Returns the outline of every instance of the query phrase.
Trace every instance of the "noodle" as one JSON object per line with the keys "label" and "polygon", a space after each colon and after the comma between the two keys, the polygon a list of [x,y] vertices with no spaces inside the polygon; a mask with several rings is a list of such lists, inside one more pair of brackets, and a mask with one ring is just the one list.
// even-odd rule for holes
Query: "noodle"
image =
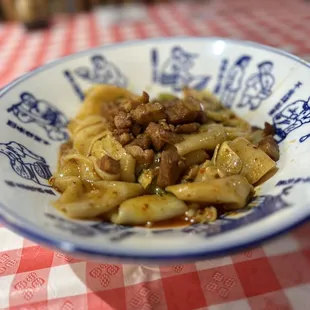
{"label": "noodle", "polygon": [[52,203],[56,208],[71,218],[88,219],[99,216],[116,224],[131,225],[143,225],[183,217],[189,220],[188,224],[198,222],[204,223],[216,220],[220,210],[237,210],[245,207],[254,193],[253,186],[276,167],[276,161],[279,157],[279,149],[271,134],[264,129],[254,129],[230,110],[224,108],[217,98],[210,93],[185,88],[183,99],[169,94],[159,95],[158,99],[151,100],[146,92],[139,96],[119,87],[111,85],[96,85],[87,92],[84,102],[78,114],[69,124],[70,139],[61,149],[58,169],[50,180],[51,185],[61,193],[60,199]]}

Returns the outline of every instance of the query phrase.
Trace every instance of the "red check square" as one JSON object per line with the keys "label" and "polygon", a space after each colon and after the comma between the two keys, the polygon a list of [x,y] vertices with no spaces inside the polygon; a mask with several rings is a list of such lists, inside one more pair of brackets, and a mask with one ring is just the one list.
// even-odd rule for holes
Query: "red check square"
{"label": "red check square", "polygon": [[254,296],[267,293],[282,289],[275,274],[269,263],[267,258],[260,258],[254,260],[248,261],[235,264],[235,268],[246,295],[248,297]]}
{"label": "red check square", "polygon": [[167,304],[168,309],[177,309],[181,310],[194,309],[206,306],[206,302],[201,286],[198,274],[197,272],[190,273],[174,276],[167,278],[162,278],[163,287],[165,292]]}
{"label": "red check square", "polygon": [[119,310],[125,310],[129,308],[126,308],[125,288],[117,288],[115,289],[107,290],[99,292],[94,293],[88,293],[87,296],[87,307],[80,309],[92,309],[97,310],[95,309],[112,310],[116,309]]}
{"label": "red check square", "polygon": [[21,255],[21,259],[17,273],[19,273],[49,268],[52,266],[53,256],[54,258],[54,252],[50,250],[43,248],[39,246],[35,246],[31,247],[23,248]]}

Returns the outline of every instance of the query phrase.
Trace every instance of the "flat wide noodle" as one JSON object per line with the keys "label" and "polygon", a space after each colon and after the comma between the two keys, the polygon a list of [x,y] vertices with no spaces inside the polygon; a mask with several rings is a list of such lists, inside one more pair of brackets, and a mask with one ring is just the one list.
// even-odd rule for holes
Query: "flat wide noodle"
{"label": "flat wide noodle", "polygon": [[208,223],[214,221],[223,211],[244,208],[253,194],[252,184],[256,184],[274,168],[279,157],[279,149],[272,136],[272,126],[265,122],[265,129],[252,128],[250,124],[222,105],[218,98],[207,91],[199,91],[187,88],[183,90],[183,99],[171,94],[163,94],[153,101],[145,91],[140,97],[125,89],[112,85],[95,85],[86,92],[84,102],[76,116],[68,125],[70,139],[60,147],[59,168],[50,179],[50,184],[62,194],[52,205],[72,219],[90,219],[101,216],[113,223],[127,225],[141,225],[183,217],[198,223]]}
{"label": "flat wide noodle", "polygon": [[106,128],[106,125],[102,123],[98,123],[93,125],[92,125],[85,128],[77,133],[75,137],[73,146],[81,155],[85,156],[89,156],[93,145],[96,141],[102,137]]}
{"label": "flat wide noodle", "polygon": [[211,127],[210,126],[208,131],[190,135],[186,136],[184,140],[176,145],[179,154],[183,156],[191,152],[204,149],[207,150],[212,150],[219,144],[226,140],[226,134],[223,126],[215,126]]}
{"label": "flat wide noodle", "polygon": [[171,219],[183,215],[188,209],[185,203],[171,195],[147,195],[143,196],[130,199],[122,203],[117,211],[111,215],[111,221],[117,224],[130,225],[140,225],[145,224],[149,222],[156,222]]}
{"label": "flat wide noodle", "polygon": [[267,173],[276,166],[276,163],[264,152],[250,143],[250,142],[245,139],[240,137],[235,139],[234,141],[228,143],[228,146],[238,155],[241,160],[243,164],[241,174],[246,177],[250,184],[253,184],[257,182]]}
{"label": "flat wide noodle", "polygon": [[111,181],[99,181],[92,184],[90,190],[86,191],[77,185],[74,185],[67,187],[60,199],[53,204],[60,210],[61,210],[70,217],[75,218],[92,218],[106,213],[116,208],[124,201],[130,198],[136,197],[144,194],[144,188],[139,184],[135,183]]}
{"label": "flat wide noodle", "polygon": [[232,176],[230,177],[211,180],[204,182],[198,182],[176,185],[167,187],[165,191],[172,193],[180,200],[203,203],[209,205],[214,205],[223,204],[229,209],[239,209],[245,206],[253,190],[252,186],[247,181],[243,176]]}

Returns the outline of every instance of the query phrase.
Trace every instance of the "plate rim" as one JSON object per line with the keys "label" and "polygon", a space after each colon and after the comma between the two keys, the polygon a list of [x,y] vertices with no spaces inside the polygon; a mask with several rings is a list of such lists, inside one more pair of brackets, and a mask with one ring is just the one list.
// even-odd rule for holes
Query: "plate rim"
{"label": "plate rim", "polygon": [[[9,208],[0,201],[0,220],[6,227],[24,237],[42,245],[68,253],[99,258],[109,258],[122,260],[149,261],[155,262],[164,261],[190,261],[221,256],[250,247],[252,247],[265,241],[283,234],[300,225],[310,220],[310,214],[306,215],[302,218],[294,218],[289,222],[284,225],[280,226],[270,232],[264,234],[252,236],[249,241],[244,241],[240,240],[236,245],[227,244],[219,249],[211,250],[204,249],[191,250],[191,253],[179,255],[173,254],[156,254],[132,253],[127,250],[125,254],[124,251],[106,250],[95,250],[86,246],[81,246],[74,243],[63,238],[58,239],[45,235],[43,230],[41,234],[35,231],[27,221]],[[310,69],[310,63],[301,58],[283,50],[251,41],[218,37],[188,36],[175,36],[173,37],[161,37],[112,43],[88,49],[59,58],[34,69],[12,81],[0,90],[0,98],[22,82],[36,75],[41,72],[49,69],[67,61],[89,54],[95,51],[103,51],[110,48],[118,48],[122,46],[139,45],[153,43],[179,41],[202,41],[214,42],[220,40],[226,43],[235,44],[252,47],[271,52],[288,58]],[[18,223],[14,222],[10,217],[16,219]]]}

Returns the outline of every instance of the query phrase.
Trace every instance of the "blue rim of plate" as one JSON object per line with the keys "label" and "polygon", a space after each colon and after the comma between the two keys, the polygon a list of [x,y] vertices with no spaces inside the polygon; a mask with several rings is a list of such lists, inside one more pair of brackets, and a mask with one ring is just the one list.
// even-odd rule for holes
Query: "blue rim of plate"
{"label": "blue rim of plate", "polygon": [[[0,221],[11,230],[39,244],[68,253],[77,254],[85,257],[118,259],[155,262],[166,261],[190,261],[222,256],[247,248],[252,247],[267,240],[278,236],[310,220],[310,216],[292,221],[264,235],[254,235],[250,241],[241,241],[237,244],[232,245],[230,244],[224,246],[218,250],[198,250],[187,254],[177,255],[173,254],[169,255],[165,254],[132,254],[114,250],[110,251],[104,250],[94,250],[86,246],[77,245],[68,240],[58,240],[37,232],[32,228],[32,224],[26,220],[21,218],[17,213],[11,211],[10,209],[0,202]],[[135,45],[139,45],[147,43],[151,43],[180,40],[185,41],[216,41],[220,40],[229,43],[235,43],[242,46],[248,46],[267,51],[280,55],[293,60],[310,69],[310,64],[306,61],[285,51],[272,47],[249,41],[238,40],[218,37],[198,37],[176,36],[174,37],[164,37],[130,41],[115,43],[89,49],[60,58],[31,71],[14,80],[6,86],[0,90],[0,98],[22,82],[39,73],[66,61],[88,54],[92,51],[102,51],[106,49],[124,46]],[[8,218],[11,217],[22,223],[15,223]]]}

